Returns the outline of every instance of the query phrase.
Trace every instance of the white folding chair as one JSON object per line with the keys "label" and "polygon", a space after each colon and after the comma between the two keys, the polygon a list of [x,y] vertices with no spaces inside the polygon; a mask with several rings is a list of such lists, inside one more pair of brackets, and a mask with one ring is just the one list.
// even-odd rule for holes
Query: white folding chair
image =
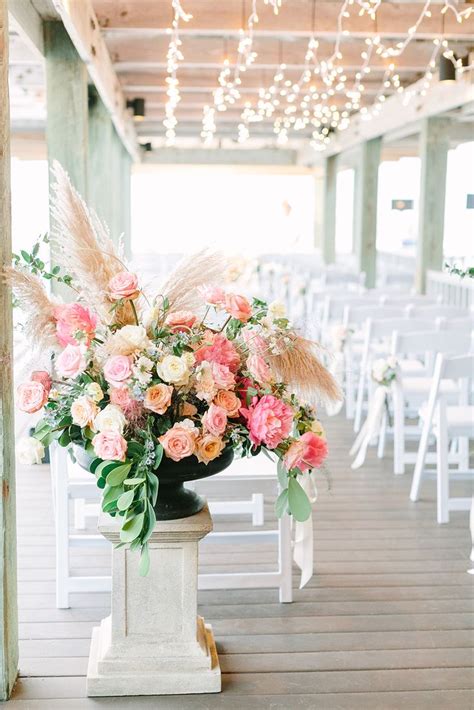
{"label": "white folding chair", "polygon": [[[407,414],[416,417],[419,408],[429,395],[432,382],[432,376],[414,377],[404,376],[400,370],[397,377],[392,383],[391,388],[393,411],[394,461],[394,474],[401,474],[405,473],[405,464],[416,463],[416,453],[406,451],[405,440],[408,435],[414,435],[418,437],[420,433],[419,426],[405,425],[405,418]],[[472,340],[471,332],[450,331],[448,339],[443,331],[428,331],[416,333],[408,333],[394,332],[392,340],[391,354],[400,360],[418,355],[424,358],[428,371],[432,371],[432,359],[435,354],[442,353],[449,355],[463,354],[470,351]],[[455,397],[459,391],[458,384],[451,380],[444,380],[441,385],[442,392],[447,396]]]}
{"label": "white folding chair", "polygon": [[417,318],[464,318],[470,314],[466,309],[442,304],[430,305],[424,305],[415,304],[408,306],[410,313],[410,317]]}
{"label": "white folding chair", "polygon": [[[469,510],[471,506],[471,498],[451,498],[449,492],[450,476],[463,477],[467,474],[473,477],[474,469],[469,469],[468,446],[468,438],[474,438],[474,406],[469,403],[470,385],[474,376],[474,354],[447,358],[441,353],[437,355],[428,403],[422,410],[423,425],[410,495],[411,501],[418,501],[422,480],[425,474],[425,465],[430,435],[432,431],[436,440],[437,516],[438,523],[449,523],[449,512],[453,510]],[[465,443],[464,450],[465,455],[461,461],[457,461],[458,469],[453,474],[450,468],[450,459],[449,442],[459,438]],[[447,402],[442,390],[442,381],[459,381],[458,401],[453,405]],[[460,470],[462,465],[466,470]]]}

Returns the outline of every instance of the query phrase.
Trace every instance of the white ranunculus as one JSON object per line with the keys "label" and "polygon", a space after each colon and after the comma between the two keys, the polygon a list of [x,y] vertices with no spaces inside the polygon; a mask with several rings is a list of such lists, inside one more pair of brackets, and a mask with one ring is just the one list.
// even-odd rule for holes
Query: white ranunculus
{"label": "white ranunculus", "polygon": [[137,351],[146,350],[151,344],[143,325],[126,325],[112,335],[111,338],[112,343],[109,340],[109,345],[111,345],[115,354],[129,355]]}
{"label": "white ranunculus", "polygon": [[94,382],[91,382],[86,386],[85,391],[86,395],[90,397],[94,402],[98,403],[103,399],[104,395],[102,390],[99,384]]}
{"label": "white ranunculus", "polygon": [[282,302],[278,301],[272,301],[268,306],[268,313],[273,320],[284,318],[286,317],[286,307]]}
{"label": "white ranunculus", "polygon": [[23,437],[17,442],[16,449],[17,456],[19,464],[27,465],[40,464],[43,458],[45,453],[43,444],[37,439],[33,437]]}
{"label": "white ranunculus", "polygon": [[112,404],[108,404],[105,408],[98,413],[94,420],[94,430],[100,432],[114,432],[122,434],[126,423],[126,419],[121,409],[116,405]]}
{"label": "white ranunculus", "polygon": [[157,372],[160,378],[166,382],[179,385],[184,384],[188,381],[189,375],[189,367],[186,356],[166,355],[161,361],[157,363]]}

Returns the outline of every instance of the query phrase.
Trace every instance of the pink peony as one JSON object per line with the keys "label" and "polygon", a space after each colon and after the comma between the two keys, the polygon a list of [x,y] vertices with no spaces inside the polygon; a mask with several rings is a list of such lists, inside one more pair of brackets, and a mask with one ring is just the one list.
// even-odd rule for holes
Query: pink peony
{"label": "pink peony", "polygon": [[108,283],[108,288],[110,297],[115,300],[124,299],[135,299],[139,296],[138,279],[136,275],[127,271],[122,271],[115,275]]}
{"label": "pink peony", "polygon": [[234,318],[243,322],[247,322],[250,318],[252,314],[251,306],[248,300],[244,296],[233,294],[227,294],[225,298],[225,310]]}
{"label": "pink peony", "polygon": [[85,370],[87,365],[86,359],[81,347],[68,344],[62,352],[58,356],[55,363],[58,374],[64,378],[75,378]]}
{"label": "pink peony", "polygon": [[122,437],[120,433],[111,431],[104,431],[94,436],[92,443],[95,452],[98,457],[104,460],[111,460],[124,461],[126,457],[127,445],[127,441]]}
{"label": "pink peony", "polygon": [[237,395],[233,391],[229,390],[219,390],[215,396],[214,400],[214,404],[225,409],[228,417],[235,417],[239,415],[239,411],[241,406],[241,402]]}
{"label": "pink peony", "polygon": [[96,316],[79,303],[71,303],[57,306],[54,310],[54,316],[57,320],[56,327],[57,338],[61,345],[77,345],[83,342],[88,346],[94,337],[98,320]]}
{"label": "pink peony", "polygon": [[173,332],[181,332],[189,330],[192,327],[196,320],[196,316],[192,312],[184,310],[180,310],[178,311],[170,312],[166,317],[165,324],[168,325]]}
{"label": "pink peony", "polygon": [[224,389],[231,389],[235,384],[235,378],[233,374],[230,370],[228,366],[219,364],[215,362],[211,362],[211,371],[213,379],[215,383],[219,388]]}
{"label": "pink peony", "polygon": [[39,370],[41,371],[33,371],[30,380],[41,383],[48,394],[50,392],[52,384],[52,380],[50,374],[46,371]]}
{"label": "pink peony", "polygon": [[200,363],[205,360],[209,362],[215,362],[222,365],[226,365],[233,373],[237,370],[240,363],[240,358],[237,351],[232,343],[221,333],[215,334],[207,330],[202,346],[196,350],[195,355],[196,362]]}
{"label": "pink peony", "polygon": [[31,380],[22,384],[17,388],[18,402],[18,406],[21,411],[29,413],[33,413],[39,411],[47,401],[48,397],[48,392],[41,382]]}
{"label": "pink peony", "polygon": [[146,409],[161,415],[165,413],[169,406],[170,406],[173,392],[173,386],[160,383],[148,388],[145,393],[144,403],[143,404]]}
{"label": "pink peony", "polygon": [[270,383],[273,379],[272,372],[269,366],[260,354],[253,353],[247,359],[247,368],[254,379],[258,382],[262,384]]}
{"label": "pink peony", "polygon": [[179,461],[184,458],[193,455],[195,451],[196,430],[180,426],[180,423],[177,423],[163,435],[158,438],[163,447],[165,455],[169,458],[175,461]]}
{"label": "pink peony", "polygon": [[285,467],[289,470],[296,468],[303,472],[321,466],[327,455],[328,449],[326,441],[315,433],[310,431],[304,434],[297,440],[291,444],[283,459]]}
{"label": "pink peony", "polygon": [[132,373],[130,361],[128,357],[124,355],[116,355],[109,358],[104,365],[103,372],[105,380],[114,386],[119,387],[127,380],[129,379]]}
{"label": "pink peony", "polygon": [[205,302],[209,305],[216,306],[220,306],[224,303],[226,294],[222,289],[216,286],[210,285],[203,285],[197,289],[199,293]]}
{"label": "pink peony", "polygon": [[226,409],[215,404],[211,404],[208,410],[207,410],[202,418],[203,425],[207,431],[216,436],[219,436],[224,433],[227,425],[227,413]]}
{"label": "pink peony", "polygon": [[241,409],[241,412],[247,420],[247,424],[252,442],[257,446],[263,443],[269,448],[274,449],[288,436],[291,430],[293,422],[293,412],[292,408],[281,400],[272,395],[264,395],[260,400],[254,399],[251,406],[247,409]]}

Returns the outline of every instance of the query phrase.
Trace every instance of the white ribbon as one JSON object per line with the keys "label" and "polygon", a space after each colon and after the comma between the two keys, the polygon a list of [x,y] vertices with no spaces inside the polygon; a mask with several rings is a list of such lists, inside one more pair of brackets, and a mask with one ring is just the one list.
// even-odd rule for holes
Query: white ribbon
{"label": "white ribbon", "polygon": [[371,401],[366,419],[350,451],[350,455],[356,457],[351,466],[353,470],[360,468],[363,464],[365,460],[367,449],[374,436],[379,435],[384,412],[385,404],[389,391],[389,387],[380,384],[375,390]]}
{"label": "white ribbon", "polygon": [[[345,362],[344,350],[340,350],[335,352],[329,364],[328,369],[329,371],[340,385],[342,385]],[[341,399],[340,401],[332,402],[326,404],[326,411],[328,416],[335,416],[340,412],[343,406],[343,400]]]}
{"label": "white ribbon", "polygon": [[[294,561],[301,571],[300,590],[306,585],[313,575],[313,527],[312,514],[306,521],[300,522],[293,520],[294,529],[293,558]],[[297,478],[312,504],[317,500],[317,491],[314,479],[311,472],[306,472]]]}

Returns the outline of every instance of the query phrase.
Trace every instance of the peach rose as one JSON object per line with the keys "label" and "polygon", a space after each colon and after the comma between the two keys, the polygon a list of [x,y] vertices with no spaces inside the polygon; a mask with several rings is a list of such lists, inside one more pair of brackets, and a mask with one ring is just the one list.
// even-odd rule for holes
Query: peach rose
{"label": "peach rose", "polygon": [[217,306],[223,305],[225,298],[225,292],[219,287],[207,284],[202,286],[197,289],[200,295],[203,299],[208,305]]}
{"label": "peach rose", "polygon": [[187,417],[191,417],[198,413],[197,412],[197,407],[191,403],[185,401],[180,404],[179,408],[179,412],[180,416]]}
{"label": "peach rose", "polygon": [[206,433],[199,437],[196,442],[196,455],[199,461],[207,465],[211,461],[219,456],[225,447],[225,445],[221,438],[210,433]]}
{"label": "peach rose", "polygon": [[271,370],[269,366],[260,354],[254,353],[247,358],[247,368],[254,379],[258,382],[262,384],[270,383],[273,378]]}
{"label": "peach rose", "polygon": [[39,370],[41,371],[33,371],[30,380],[41,383],[48,394],[50,392],[52,384],[52,380],[50,374],[46,371]]}
{"label": "peach rose", "polygon": [[151,386],[146,390],[143,404],[144,408],[158,414],[164,414],[170,405],[173,391],[173,387],[162,383]]}
{"label": "peach rose", "polygon": [[214,399],[214,403],[218,406],[226,410],[227,416],[231,418],[239,415],[239,411],[241,404],[239,397],[233,391],[227,390],[219,390],[216,395]]}
{"label": "peach rose", "polygon": [[177,423],[158,439],[163,447],[165,455],[169,458],[175,461],[179,461],[184,458],[193,455],[195,451],[196,430],[182,426],[181,423]]}
{"label": "peach rose", "polygon": [[136,275],[127,271],[122,271],[117,274],[109,281],[108,288],[110,296],[113,300],[126,299],[135,299],[139,296],[138,279]]}
{"label": "peach rose", "polygon": [[39,411],[47,401],[48,397],[48,393],[41,382],[31,380],[22,384],[17,388],[18,402],[18,406],[21,411],[29,413],[33,413]]}
{"label": "peach rose", "polygon": [[59,375],[64,378],[75,378],[85,370],[87,365],[85,356],[81,347],[69,344],[59,355],[56,360],[56,369]]}
{"label": "peach rose", "polygon": [[109,391],[110,402],[124,410],[130,407],[134,401],[131,397],[129,389],[126,387],[112,387]]}
{"label": "peach rose", "polygon": [[166,317],[165,324],[168,325],[173,332],[182,332],[188,330],[192,327],[196,320],[196,316],[192,312],[184,310],[180,310],[178,311],[170,312]]}
{"label": "peach rose", "polygon": [[202,418],[203,425],[207,431],[216,436],[223,434],[227,425],[227,410],[215,404],[211,404],[208,410],[207,410]]}
{"label": "peach rose", "polygon": [[251,306],[248,300],[243,296],[235,294],[227,294],[225,298],[225,310],[234,318],[243,322],[247,322],[250,318],[252,314]]}
{"label": "peach rose", "polygon": [[118,387],[131,377],[132,372],[129,358],[124,355],[116,355],[109,358],[106,362],[103,369],[104,378],[108,383]]}
{"label": "peach rose", "polygon": [[99,409],[93,400],[86,396],[80,396],[71,404],[71,414],[73,423],[81,427],[85,427],[87,426],[92,427],[95,418],[99,411]]}
{"label": "peach rose", "polygon": [[92,443],[95,452],[98,457],[104,460],[111,460],[124,461],[126,457],[127,445],[127,441],[118,432],[108,431],[104,431],[94,436]]}

